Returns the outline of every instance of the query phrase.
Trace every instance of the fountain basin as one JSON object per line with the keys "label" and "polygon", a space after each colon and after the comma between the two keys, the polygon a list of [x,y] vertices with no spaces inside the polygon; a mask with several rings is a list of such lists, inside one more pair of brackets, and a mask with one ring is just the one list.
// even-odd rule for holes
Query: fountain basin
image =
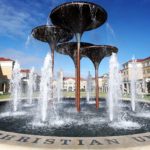
{"label": "fountain basin", "polygon": [[[40,135],[49,136],[55,136],[76,137],[86,137],[113,136],[133,134],[143,133],[149,131],[150,131],[150,118],[141,116],[140,113],[150,114],[149,105],[146,107],[146,111],[135,113],[131,111],[130,102],[126,101],[121,104],[121,109],[118,113],[119,115],[112,123],[108,118],[106,102],[105,100],[101,99],[101,102],[99,110],[95,110],[95,103],[88,104],[85,99],[81,99],[81,104],[82,108],[80,113],[77,113],[75,107],[73,98],[71,99],[69,98],[57,104],[56,108],[58,115],[58,119],[55,118],[55,114],[51,110],[51,101],[48,102],[48,106],[49,110],[47,113],[48,114],[46,123],[40,122],[40,115],[35,117],[35,114],[38,114],[38,110],[36,104],[31,107],[26,107],[22,106],[21,110],[25,113],[19,113],[15,115],[8,115],[1,105],[1,110],[4,110],[0,114],[0,130],[1,130],[26,134]],[[140,103],[139,110],[142,110],[143,107],[145,107],[144,103]]]}
{"label": "fountain basin", "polygon": [[[146,118],[139,115],[139,111],[137,114],[132,112],[131,109],[130,102],[126,101],[122,103],[123,114],[122,114],[121,120],[111,122],[107,119],[106,106],[105,100],[102,100],[100,107],[98,111],[95,110],[94,104],[87,104],[84,98],[81,101],[82,108],[80,113],[77,113],[74,104],[74,99],[66,99],[59,105],[58,103],[58,109],[61,111],[60,116],[62,116],[58,121],[50,115],[49,118],[52,121],[48,121],[46,124],[38,122],[36,119],[33,119],[34,113],[36,108],[23,108],[27,115],[17,116],[11,116],[1,117],[2,113],[1,111],[0,116],[0,148],[2,144],[6,148],[8,143],[16,148],[16,145],[22,148],[30,146],[40,148],[63,149],[67,148],[72,149],[76,148],[79,149],[87,149],[85,148],[94,149],[103,149],[107,148],[112,149],[119,148],[123,147],[123,149],[127,148],[132,149],[137,148],[139,145],[141,149],[145,148],[149,148],[150,142],[150,137],[149,139],[150,131],[150,127],[149,125],[150,121],[150,117]],[[148,114],[150,105],[148,102],[145,109]],[[145,107],[145,102],[140,102],[140,106],[141,108]],[[7,107],[7,103],[1,103],[1,110],[6,104]],[[128,115],[124,115],[125,112]]]}
{"label": "fountain basin", "polygon": [[[60,106],[58,103],[58,107],[62,115],[65,112],[68,117],[65,117],[64,122],[61,122],[61,118],[58,122],[53,118],[54,123],[52,124],[45,125],[42,123],[34,122],[32,118],[34,113],[30,108],[24,108],[24,112],[25,111],[30,113],[26,116],[24,115],[16,117],[17,116],[11,117],[0,117],[0,146],[3,150],[8,149],[36,149],[90,149],[112,149],[112,150],[117,148],[122,149],[134,149],[145,150],[150,148],[150,137],[149,139],[150,131],[150,127],[148,126],[150,122],[150,117],[144,117],[137,114],[131,111],[130,101],[125,101],[122,105],[122,107],[129,116],[122,115],[122,121],[112,123],[107,119],[105,110],[106,106],[105,100],[101,100],[101,104],[98,112],[94,111],[95,109],[94,104],[87,104],[83,98],[81,101],[82,109],[80,113],[76,113],[74,106],[74,99],[67,99],[63,101]],[[150,104],[145,102],[140,102],[139,107],[144,108],[145,112],[142,113],[148,113]],[[69,119],[73,121],[73,126],[77,125],[73,132],[73,127],[69,128]],[[7,101],[0,104],[1,110],[7,107]],[[108,124],[109,128],[106,133],[106,121]],[[41,137],[42,131],[45,133]],[[63,111],[65,111],[62,114],[62,108],[64,108]],[[76,118],[73,118],[72,115],[75,115]],[[104,130],[103,135],[101,134]],[[76,124],[78,121],[78,125]],[[101,125],[101,132],[100,130]],[[25,103],[25,101],[22,102]]]}

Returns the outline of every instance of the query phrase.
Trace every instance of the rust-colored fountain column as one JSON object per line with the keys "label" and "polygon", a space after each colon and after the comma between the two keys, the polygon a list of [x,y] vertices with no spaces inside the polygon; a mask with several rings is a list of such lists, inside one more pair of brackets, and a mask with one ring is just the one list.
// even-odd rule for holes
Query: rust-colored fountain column
{"label": "rust-colored fountain column", "polygon": [[78,32],[76,35],[77,41],[77,54],[76,58],[77,62],[76,71],[76,100],[77,110],[79,113],[80,109],[80,40],[81,36]]}
{"label": "rust-colored fountain column", "polygon": [[50,15],[50,19],[51,18],[53,24],[61,27],[66,28],[74,33],[76,37],[77,41],[77,54],[76,59],[77,63],[76,70],[76,102],[77,110],[79,113],[80,109],[80,40],[81,36],[85,30],[86,31],[91,30],[100,26],[105,22],[107,18],[107,14],[105,10],[100,6],[96,4],[87,2],[68,2],[56,7],[57,8],[53,9]]}
{"label": "rust-colored fountain column", "polygon": [[53,45],[49,44],[51,49],[51,53],[52,61],[52,77],[54,77],[54,53],[56,45],[56,44]]}
{"label": "rust-colored fountain column", "polygon": [[100,108],[99,107],[99,83],[98,70],[99,65],[97,64],[96,63],[95,70],[95,83],[96,91],[95,89],[96,101],[96,109]]}

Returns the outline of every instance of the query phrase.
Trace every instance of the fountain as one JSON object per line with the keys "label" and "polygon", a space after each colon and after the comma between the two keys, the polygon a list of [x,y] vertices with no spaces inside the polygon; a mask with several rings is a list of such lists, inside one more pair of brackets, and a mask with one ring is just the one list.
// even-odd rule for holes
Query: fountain
{"label": "fountain", "polygon": [[106,45],[93,45],[95,46],[90,46],[86,47],[82,50],[82,54],[85,56],[86,56],[93,62],[95,69],[95,81],[96,89],[95,87],[96,91],[95,89],[96,97],[96,107],[98,110],[99,106],[99,91],[98,76],[98,71],[99,65],[103,58],[109,56],[114,52],[114,53],[118,51],[119,50],[115,47]]}
{"label": "fountain", "polygon": [[[66,43],[68,42],[60,44],[59,44],[56,49],[56,51],[60,53],[61,54],[67,55],[71,57],[70,58],[73,60],[75,67],[75,75],[77,75],[77,50],[76,52],[77,47],[76,42],[72,42]],[[93,44],[81,42],[81,44],[80,42],[81,48],[91,45]],[[77,100],[76,101],[76,107],[78,105]],[[82,59],[82,55],[80,55],[80,59]],[[76,82],[76,90],[77,88],[77,80]],[[77,91],[76,93],[76,97],[77,99]]]}
{"label": "fountain", "polygon": [[51,13],[50,16],[51,19],[53,24],[59,26],[63,28],[66,28],[74,33],[76,37],[77,44],[77,48],[76,63],[77,61],[76,70],[76,101],[77,111],[80,111],[80,40],[82,35],[84,31],[88,31],[103,25],[107,18],[107,14],[105,10],[100,6],[93,3],[81,2],[68,2],[54,8]]}
{"label": "fountain", "polygon": [[119,106],[119,102],[118,102],[121,97],[121,81],[119,71],[119,66],[116,54],[114,53],[113,53],[110,59],[109,66],[109,75],[108,92],[108,105],[109,117],[110,121],[113,121],[115,116],[117,119],[118,114],[120,110]]}
{"label": "fountain", "polygon": [[87,79],[87,87],[86,91],[87,99],[87,103],[91,103],[90,102],[92,98],[92,77],[90,73],[90,71],[89,71]]}
{"label": "fountain", "polygon": [[63,29],[59,27],[52,25],[41,25],[43,26],[39,26],[33,29],[31,33],[34,38],[43,42],[47,42],[49,44],[52,54],[52,79],[54,76],[54,51],[58,42],[59,43],[65,42],[72,39],[73,36],[71,32],[65,29]]}
{"label": "fountain", "polygon": [[131,71],[131,105],[132,111],[135,111],[136,99],[136,69],[137,71],[136,61],[134,57],[132,58]]}
{"label": "fountain", "polygon": [[63,92],[62,94],[63,84],[63,78],[61,74],[61,71],[57,73],[57,96],[58,102],[61,102],[62,100],[63,94],[62,96]]}
{"label": "fountain", "polygon": [[[87,57],[93,62],[95,69],[95,75],[96,91],[96,107],[98,110],[99,104],[99,94],[98,77],[98,68],[101,61],[104,57],[109,56],[113,53],[111,52],[117,52],[117,48],[115,47],[105,45],[101,46],[95,45],[95,46],[89,43],[82,43],[81,41],[81,45],[80,60],[83,57]],[[77,62],[76,55],[77,57],[76,47],[76,43],[70,42],[72,43],[65,43],[58,45],[56,50],[61,53],[64,54],[66,54],[70,56],[73,60],[75,65],[76,71],[77,74]]]}
{"label": "fountain", "polygon": [[[46,57],[41,71],[40,88],[40,96],[32,107],[23,107],[24,99],[20,101],[20,86],[21,82],[20,67],[16,61],[12,74],[11,87],[13,103],[13,112],[18,112],[18,105],[25,113],[25,114],[17,116],[13,114],[5,115],[6,109],[10,103],[4,102],[0,102],[0,148],[5,149],[15,148],[22,149],[32,149],[31,146],[47,149],[110,149],[114,150],[118,148],[124,150],[129,147],[129,149],[137,149],[138,146],[144,150],[149,149],[150,141],[149,132],[150,134],[150,118],[148,114],[150,114],[150,102],[139,102],[138,108],[139,112],[133,112],[130,108],[132,103],[134,111],[134,106],[133,102],[127,101],[121,101],[119,71],[117,59],[117,54],[118,50],[116,47],[107,45],[96,45],[89,43],[81,42],[81,37],[84,31],[88,31],[96,28],[104,24],[107,18],[107,13],[102,7],[94,3],[82,2],[69,2],[54,8],[49,16],[51,18],[53,25],[46,25],[37,27],[32,30],[33,37],[41,41],[46,42],[51,46],[51,53],[48,53]],[[61,77],[58,77],[57,87],[57,97],[55,97],[53,92],[54,88],[53,84],[54,80],[54,50],[62,54],[70,56],[73,61],[75,66],[76,84],[76,98],[61,98],[61,89],[60,85],[62,81]],[[88,103],[85,98],[80,98],[80,61],[84,56],[90,59],[94,65],[95,69],[95,76],[96,110],[95,107],[95,103]],[[109,89],[107,101],[101,98],[101,102],[99,107],[99,96],[98,73],[99,65],[103,58],[111,56],[110,61],[109,84],[108,82]],[[25,101],[32,103],[33,85],[33,75],[34,69],[32,69],[30,74],[29,81],[31,91],[29,93],[29,98]],[[75,34],[77,42],[68,42],[73,37],[72,33]],[[76,108],[74,104],[76,101]],[[142,115],[146,113],[148,115]]]}
{"label": "fountain", "polygon": [[33,103],[33,92],[34,92],[36,88],[35,81],[36,83],[36,78],[35,71],[34,67],[32,67],[30,72],[29,75],[28,86],[27,97],[29,101],[28,102],[29,105],[32,105]]}
{"label": "fountain", "polygon": [[41,114],[42,122],[45,122],[46,120],[47,114],[48,104],[48,100],[51,100],[52,99],[51,95],[52,96],[50,85],[52,84],[52,60],[51,55],[52,54],[48,53],[45,59],[43,66],[41,70],[41,75],[40,90],[40,98]]}
{"label": "fountain", "polygon": [[12,101],[13,99],[13,112],[19,111],[18,110],[18,106],[20,101],[21,95],[21,78],[20,69],[21,71],[20,67],[20,63],[19,65],[18,61],[16,61],[14,66],[12,74],[12,78],[10,82],[11,96]]}

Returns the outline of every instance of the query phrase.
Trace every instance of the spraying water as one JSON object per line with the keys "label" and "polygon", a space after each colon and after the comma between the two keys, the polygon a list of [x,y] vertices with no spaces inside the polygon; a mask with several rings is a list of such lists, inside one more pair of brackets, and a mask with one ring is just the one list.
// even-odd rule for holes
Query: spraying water
{"label": "spraying water", "polygon": [[21,78],[20,69],[20,65],[17,60],[16,62],[15,60],[15,64],[12,72],[12,78],[10,82],[11,93],[11,97],[13,102],[13,110],[15,113],[18,109],[18,104],[20,99],[21,91]]}
{"label": "spraying water", "polygon": [[41,70],[41,76],[40,91],[40,97],[41,109],[40,107],[41,111],[41,116],[42,122],[45,122],[47,118],[47,114],[48,100],[52,99],[51,98],[51,87],[50,89],[52,74],[52,60],[51,55],[49,52],[45,58],[43,66]]}
{"label": "spraying water", "polygon": [[28,87],[28,93],[27,98],[28,96],[29,103],[31,106],[33,99],[33,93],[36,87],[35,84],[36,76],[34,72],[35,72],[35,70],[33,66],[29,74]]}
{"label": "spraying water", "polygon": [[49,17],[47,17],[46,25],[49,26],[51,24],[50,21]]}
{"label": "spraying water", "polygon": [[133,56],[131,66],[131,103],[132,111],[135,111],[136,95],[136,73],[137,67],[135,58]]}
{"label": "spraying water", "polygon": [[63,80],[63,78],[61,74],[61,70],[59,73],[58,71],[57,78],[57,96],[58,102],[61,102],[62,96]]}
{"label": "spraying water", "polygon": [[109,66],[109,73],[108,94],[108,105],[109,117],[110,121],[113,121],[115,117],[116,119],[117,117],[118,112],[119,114],[119,103],[118,101],[121,96],[121,87],[120,89],[121,83],[121,78],[119,72],[119,64],[117,59],[117,55],[114,53],[113,53],[110,59]]}
{"label": "spraying water", "polygon": [[106,25],[106,27],[109,32],[110,34],[111,32],[111,34],[115,40],[116,38],[116,36],[114,31],[111,25],[107,22]]}
{"label": "spraying water", "polygon": [[30,36],[29,34],[25,43],[25,47],[27,48],[31,42],[32,38],[33,38],[32,33]]}
{"label": "spraying water", "polygon": [[115,33],[111,25],[107,22],[106,25],[106,39],[108,43],[113,42],[111,43],[117,42],[116,34]]}
{"label": "spraying water", "polygon": [[92,97],[92,77],[89,71],[87,79],[87,88],[86,92],[87,96],[87,103],[89,103]]}

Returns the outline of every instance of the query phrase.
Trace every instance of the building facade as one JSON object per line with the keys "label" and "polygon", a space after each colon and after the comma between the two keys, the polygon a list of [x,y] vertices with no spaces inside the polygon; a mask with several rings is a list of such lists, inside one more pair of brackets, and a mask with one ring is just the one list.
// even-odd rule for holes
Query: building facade
{"label": "building facade", "polygon": [[123,64],[123,69],[121,71],[122,79],[123,83],[122,86],[123,93],[125,93],[130,94],[131,90],[131,83],[132,77],[135,81],[136,79],[136,92],[139,94],[146,94],[150,93],[150,57],[143,59],[138,59],[134,61],[136,62],[134,62],[131,60]]}
{"label": "building facade", "polygon": [[[75,91],[75,78],[73,77],[64,77],[63,80],[63,90],[68,92],[72,92]],[[87,81],[85,79],[81,78],[80,86],[80,90],[82,91],[86,91]]]}
{"label": "building facade", "polygon": [[[150,92],[150,57],[149,57],[142,59],[138,59],[134,62],[135,64],[134,68],[133,69],[133,64],[132,60],[131,60],[127,62],[122,65],[123,67],[121,71],[122,83],[122,89],[123,93],[128,94],[130,94],[131,90],[131,80],[132,78],[136,79],[136,87],[137,93],[149,94]],[[12,60],[7,58],[0,57],[0,93],[4,93],[9,91],[9,82],[11,78],[14,65],[15,61]],[[75,78],[73,77],[64,77],[63,72],[64,71],[59,71],[57,75],[57,79],[54,81],[54,85],[58,87],[60,86],[61,91],[75,91],[75,86],[76,88],[75,82]],[[105,75],[99,77],[98,82],[99,80],[99,91],[104,93],[108,93],[108,88],[109,74],[103,74]],[[23,92],[26,92],[27,87],[27,83],[29,78],[30,69],[23,69],[19,72],[21,73],[22,81],[22,86]],[[80,86],[80,90],[82,91],[86,91],[87,89],[88,77],[87,79],[81,78]],[[95,87],[95,78],[91,78],[91,84],[92,90],[94,93]],[[37,73],[37,89],[39,90],[40,77]],[[133,70],[136,75],[135,74],[133,78]]]}
{"label": "building facade", "polygon": [[15,61],[7,58],[0,57],[0,93],[3,93],[1,94],[8,92],[9,90],[9,82],[11,78],[12,72],[14,65],[15,62],[13,62]]}

